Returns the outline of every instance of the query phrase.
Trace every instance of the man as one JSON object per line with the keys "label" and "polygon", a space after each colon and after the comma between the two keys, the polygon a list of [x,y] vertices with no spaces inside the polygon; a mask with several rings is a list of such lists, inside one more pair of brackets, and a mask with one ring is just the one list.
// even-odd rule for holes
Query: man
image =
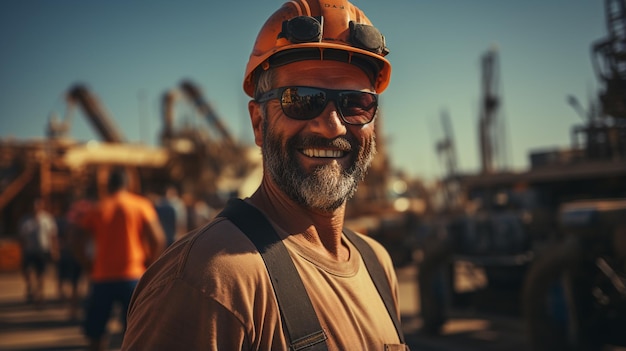
{"label": "man", "polygon": [[[56,223],[58,230],[58,237],[59,257],[57,263],[57,289],[58,295],[61,301],[69,304],[69,318],[76,321],[78,314],[80,301],[79,294],[79,283],[82,273],[82,267],[74,255],[72,248],[73,241],[71,236],[76,231],[71,227],[75,224],[70,220],[71,207],[66,216],[65,214],[56,215]],[[66,293],[69,286],[69,299]]]}
{"label": "man", "polygon": [[47,264],[51,259],[55,261],[58,257],[58,231],[56,223],[52,215],[44,209],[44,201],[40,198],[36,198],[33,203],[32,213],[26,217],[20,225],[19,236],[22,252],[23,261],[22,266],[22,271],[26,286],[26,296],[27,302],[33,302],[38,306],[43,305],[44,295],[44,275]]}
{"label": "man", "polygon": [[88,233],[93,244],[93,263],[86,253],[88,241],[85,235],[79,235],[75,249],[76,255],[90,273],[91,279],[90,294],[86,308],[84,331],[89,340],[89,350],[107,350],[106,327],[112,312],[114,303],[120,303],[123,311],[122,324],[125,328],[126,320],[125,315],[135,286],[148,265],[152,263],[163,251],[165,244],[165,237],[152,203],[147,199],[127,190],[126,174],[124,169],[112,169],[108,179],[108,196],[100,201],[79,220],[81,232],[77,234]]}
{"label": "man", "polygon": [[[279,238],[259,251],[256,240],[265,233],[242,231],[239,225],[252,222],[252,228],[261,228],[261,224],[251,217],[233,221],[227,211],[208,224],[176,243],[146,272],[133,297],[128,317],[129,324],[122,350],[265,350],[312,349],[345,350],[406,350],[393,319],[398,319],[397,282],[389,256],[380,244],[367,237],[359,236],[373,255],[384,282],[382,289],[393,296],[389,311],[364,265],[364,255],[343,232],[346,201],[355,191],[375,153],[374,124],[378,93],[387,88],[391,64],[383,57],[387,52],[383,38],[361,11],[346,1],[297,0],[286,3],[268,19],[258,36],[245,74],[244,91],[255,100],[249,101],[249,111],[257,145],[261,148],[264,161],[264,176],[259,189],[243,203],[261,212]],[[289,310],[298,309],[301,296],[307,294],[314,309],[313,315],[302,312],[296,322],[319,322],[322,331],[297,339]],[[289,254],[278,261],[279,269],[293,264],[297,270],[296,279],[274,279],[275,270],[265,267],[273,259],[266,252],[283,245]],[[301,279],[306,291],[298,293],[293,287]]]}

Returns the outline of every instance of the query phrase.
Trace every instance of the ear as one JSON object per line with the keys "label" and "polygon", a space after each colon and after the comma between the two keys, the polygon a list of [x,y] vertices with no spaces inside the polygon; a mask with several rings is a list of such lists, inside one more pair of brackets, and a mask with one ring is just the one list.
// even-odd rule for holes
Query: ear
{"label": "ear", "polygon": [[250,100],[248,104],[248,108],[252,126],[255,138],[255,144],[261,148],[263,144],[263,134],[262,127],[263,113],[262,108],[260,104],[254,100]]}

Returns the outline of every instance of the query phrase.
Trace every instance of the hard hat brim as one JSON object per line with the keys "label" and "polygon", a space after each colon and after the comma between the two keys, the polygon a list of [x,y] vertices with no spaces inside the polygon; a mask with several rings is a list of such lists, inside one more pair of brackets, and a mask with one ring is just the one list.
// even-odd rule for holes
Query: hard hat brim
{"label": "hard hat brim", "polygon": [[362,69],[370,76],[377,93],[382,93],[388,86],[391,74],[391,63],[381,55],[345,44],[321,42],[313,42],[311,43],[301,43],[283,46],[275,48],[261,57],[255,57],[254,52],[251,56],[246,69],[246,76],[244,80],[243,88],[248,96],[254,97],[255,76],[259,70],[267,70],[271,68],[294,62],[308,60],[331,60],[344,62],[357,65]]}

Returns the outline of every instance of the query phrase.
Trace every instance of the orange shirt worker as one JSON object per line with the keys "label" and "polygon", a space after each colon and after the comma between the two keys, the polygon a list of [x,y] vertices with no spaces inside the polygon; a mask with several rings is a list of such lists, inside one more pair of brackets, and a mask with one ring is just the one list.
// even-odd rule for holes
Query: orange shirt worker
{"label": "orange shirt worker", "polygon": [[127,181],[124,169],[113,169],[110,174],[108,180],[109,195],[97,203],[80,221],[80,226],[90,237],[93,247],[92,259],[86,255],[88,239],[82,235],[76,251],[80,260],[85,264],[90,271],[91,285],[85,317],[84,331],[90,342],[90,350],[107,350],[106,326],[110,317],[114,303],[120,303],[122,308],[122,326],[126,324],[126,312],[134,289],[139,279],[145,271],[147,266],[159,256],[165,247],[165,237],[152,204],[148,199],[130,192],[126,189]]}

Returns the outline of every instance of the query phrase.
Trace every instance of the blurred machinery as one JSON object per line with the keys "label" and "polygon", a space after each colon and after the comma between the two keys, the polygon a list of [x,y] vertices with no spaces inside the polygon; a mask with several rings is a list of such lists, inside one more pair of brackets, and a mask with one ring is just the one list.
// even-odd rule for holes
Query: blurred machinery
{"label": "blurred machinery", "polygon": [[[23,141],[9,139],[0,141],[0,234],[7,235],[16,234],[21,216],[29,210],[34,198],[41,197],[55,215],[66,211],[71,202],[79,198],[103,195],[105,182],[110,166],[125,166],[129,174],[131,190],[143,193],[156,192],[169,185],[176,185],[184,192],[206,201],[212,206],[220,208],[230,196],[243,196],[260,182],[261,155],[256,149],[239,143],[231,137],[221,120],[203,97],[199,89],[189,81],[184,81],[179,89],[165,94],[163,103],[164,125],[160,146],[148,146],[128,142],[98,99],[85,85],[79,84],[70,88],[67,93],[67,112],[63,122],[52,116],[47,129],[47,139]],[[217,131],[220,138],[213,138],[208,127],[174,128],[173,96],[184,96],[194,107]],[[101,141],[78,142],[66,136],[75,106],[80,106],[88,120],[101,138]]]}
{"label": "blurred machinery", "polygon": [[[608,37],[593,44],[591,48],[593,63],[602,87],[594,104],[583,115],[585,122],[572,128],[572,145],[566,149],[551,149],[535,151],[529,154],[530,168],[519,172],[508,171],[494,166],[494,147],[499,148],[502,142],[494,142],[489,127],[494,120],[493,115],[498,106],[497,94],[483,78],[484,99],[479,122],[482,169],[478,174],[448,176],[444,181],[457,181],[460,188],[457,199],[439,217],[433,240],[424,246],[424,255],[420,265],[419,283],[424,330],[430,333],[440,333],[450,307],[478,307],[480,292],[488,290],[490,294],[512,293],[524,302],[498,306],[494,297],[482,301],[481,307],[522,315],[526,320],[530,339],[534,350],[600,350],[604,344],[626,345],[622,332],[626,326],[626,254],[623,243],[626,239],[626,95],[626,0],[605,0]],[[458,281],[459,267],[470,267],[476,283],[472,286],[460,286]],[[494,58],[491,51],[485,58],[483,68],[490,78]],[[567,101],[581,111],[576,99],[571,96]]]}

